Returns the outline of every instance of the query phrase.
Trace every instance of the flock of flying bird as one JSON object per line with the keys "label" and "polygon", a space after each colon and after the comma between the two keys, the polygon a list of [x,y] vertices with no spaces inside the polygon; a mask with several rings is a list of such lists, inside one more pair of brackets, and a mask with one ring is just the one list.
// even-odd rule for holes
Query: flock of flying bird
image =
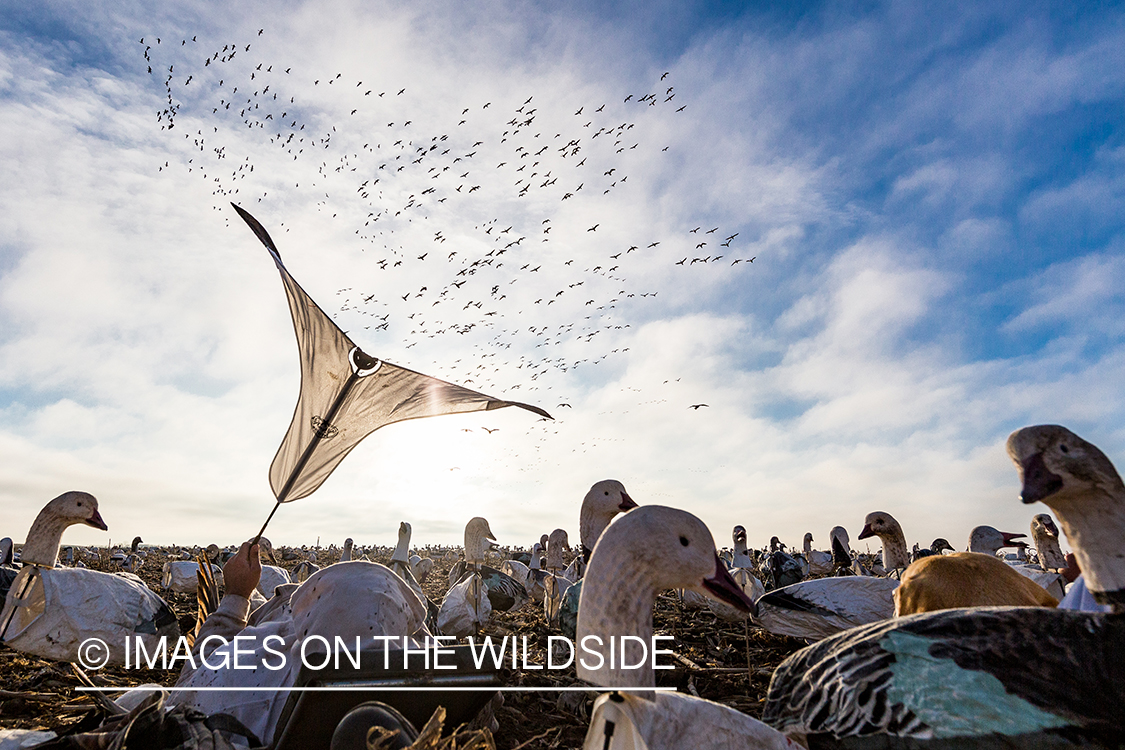
{"label": "flock of flying bird", "polygon": [[[756,258],[737,247],[741,231],[721,232],[719,226],[684,226],[680,240],[654,233],[628,241],[611,194],[631,188],[630,177],[669,148],[653,144],[651,134],[665,117],[682,116],[687,106],[665,71],[648,91],[565,111],[553,100],[541,105],[533,94],[514,103],[479,102],[435,114],[432,100],[412,97],[405,87],[351,79],[342,72],[312,77],[260,54],[262,30],[251,41],[204,47],[195,35],[177,45],[151,35],[139,39],[148,72],[162,83],[164,98],[155,120],[171,135],[184,131],[183,166],[207,180],[219,210],[231,199],[266,201],[266,206],[293,206],[295,196],[314,196],[318,209],[352,228],[353,248],[364,257],[364,282],[339,288],[337,317],[344,329],[385,332],[406,348],[454,338],[473,344],[473,356],[434,362],[462,383],[488,388],[550,389],[542,377],[601,363],[630,351],[627,333],[646,313],[642,303],[656,302],[660,289],[635,288],[654,266],[747,268]],[[290,166],[270,156],[283,153]]]}
{"label": "flock of flying bird", "polygon": [[[1026,548],[1017,535],[981,525],[970,532],[970,552],[949,554],[945,539],[909,553],[901,526],[886,512],[869,513],[858,538],[880,537],[883,559],[851,553],[843,527],[832,530],[832,553],[814,551],[809,534],[802,553],[788,555],[775,537],[761,554],[747,550],[745,528],[734,529],[734,549],[720,555],[704,522],[681,509],[636,504],[619,481],[605,480],[592,486],[580,506],[578,552],[569,559],[567,533],[558,528],[524,553],[501,555],[499,569],[485,564],[495,539],[486,519],[474,518],[466,525],[464,545],[442,601],[430,601],[420,587],[442,549],[411,549],[411,529],[403,522],[389,566],[362,569],[395,581],[425,616],[425,630],[464,637],[478,633],[496,609],[511,610],[539,601],[550,627],[579,640],[625,634],[646,642],[653,634],[653,606],[660,590],[680,589],[684,607],[700,596],[720,618],[751,620],[770,630],[800,635],[813,644],[792,654],[774,673],[762,722],[725,706],[680,694],[654,693],[656,675],[647,660],[639,670],[577,662],[577,678],[607,688],[641,688],[642,693],[605,693],[595,702],[587,741],[614,748],[614,728],[624,722],[651,748],[679,747],[686,732],[698,748],[830,747],[843,740],[853,747],[923,747],[932,739],[956,747],[1116,747],[1125,732],[1125,688],[1118,673],[1125,644],[1125,572],[1120,551],[1125,535],[1125,484],[1106,455],[1063,427],[1045,424],[1012,433],[1006,447],[1021,476],[1023,503],[1045,502],[1059,520],[1098,608],[1055,609],[1058,600],[1036,582],[1064,572],[1058,530],[1050,514],[1037,514],[1032,523],[1035,558],[1005,562],[994,554],[1004,547]],[[117,575],[57,566],[60,537],[67,526],[82,523],[105,529],[95,498],[73,491],[51,501],[36,520],[22,549],[22,570],[11,567],[10,540],[2,543],[5,569],[17,571],[0,629],[18,621],[8,646],[50,658],[67,659],[82,637],[123,631],[157,635],[178,632],[178,624],[164,600],[127,573]],[[281,550],[293,569],[263,567],[259,611],[283,617],[273,600],[299,592],[292,579],[326,580],[304,550]],[[44,606],[27,613],[29,569],[50,585]],[[218,594],[203,592],[211,565],[200,555],[199,621],[212,610]],[[891,606],[858,615],[848,599],[863,595]],[[49,635],[34,623],[59,610]],[[622,643],[621,657],[637,664],[633,644]],[[117,602],[130,616],[120,616],[103,602]],[[348,540],[344,560],[359,555]],[[349,569],[328,566],[338,576]],[[90,596],[100,586],[107,596]]]}

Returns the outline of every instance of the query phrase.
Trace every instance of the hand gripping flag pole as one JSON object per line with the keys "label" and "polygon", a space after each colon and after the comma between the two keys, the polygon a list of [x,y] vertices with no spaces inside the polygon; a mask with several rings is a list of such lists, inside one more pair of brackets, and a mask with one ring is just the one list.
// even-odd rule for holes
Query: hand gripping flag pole
{"label": "hand gripping flag pole", "polygon": [[519,402],[502,400],[401,367],[366,354],[323,312],[285,269],[277,249],[265,228],[250,214],[232,202],[233,207],[270,252],[281,275],[289,303],[301,361],[301,389],[292,421],[270,467],[270,483],[277,502],[253,542],[257,543],[280,505],[308,496],[318,488],[345,457],[365,437],[386,424],[411,419],[516,406],[550,419],[549,413],[537,407]]}

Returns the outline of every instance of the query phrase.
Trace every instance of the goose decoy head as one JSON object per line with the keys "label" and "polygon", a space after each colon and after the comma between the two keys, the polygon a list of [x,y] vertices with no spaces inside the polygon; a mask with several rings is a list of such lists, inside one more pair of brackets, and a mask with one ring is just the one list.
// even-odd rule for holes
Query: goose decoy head
{"label": "goose decoy head", "polygon": [[1046,514],[1038,514],[1033,519],[1031,525],[1033,533],[1040,532],[1056,539],[1060,536],[1058,529],[1050,515]]}
{"label": "goose decoy head", "polygon": [[1004,547],[1011,547],[1026,546],[1025,542],[1018,542],[1014,540],[1026,536],[1022,534],[1000,531],[993,527],[985,525],[976,527],[970,532],[969,545],[970,551],[991,554]]}
{"label": "goose decoy head", "polygon": [[67,519],[72,523],[82,523],[104,531],[109,529],[98,511],[98,501],[93,495],[79,491],[69,491],[52,500],[44,509]]}
{"label": "goose decoy head", "polygon": [[1090,490],[1097,490],[1104,494],[1112,495],[1123,491],[1122,481],[1112,463],[1100,449],[1060,425],[1041,425],[1023,428],[1012,433],[1007,442],[1008,453],[1019,470],[1022,484],[1021,499],[1025,504],[1043,501],[1052,506],[1069,498],[1088,497]]}
{"label": "goose decoy head", "polygon": [[50,501],[40,512],[40,516],[53,517],[64,521],[65,525],[69,525],[82,523],[104,531],[108,528],[98,511],[98,501],[93,495],[79,491],[71,491],[62,494]]}
{"label": "goose decoy head", "polygon": [[732,535],[732,539],[736,546],[740,545],[745,545],[747,540],[747,533],[744,527],[740,525],[736,525],[733,529]]}
{"label": "goose decoy head", "polygon": [[901,528],[896,520],[888,513],[879,511],[871,513],[865,518],[865,525],[857,538],[862,540],[873,536],[891,534],[897,529],[901,532]]}
{"label": "goose decoy head", "polygon": [[941,554],[944,550],[955,551],[951,544],[945,538],[936,538],[930,546],[930,550],[935,554]]}

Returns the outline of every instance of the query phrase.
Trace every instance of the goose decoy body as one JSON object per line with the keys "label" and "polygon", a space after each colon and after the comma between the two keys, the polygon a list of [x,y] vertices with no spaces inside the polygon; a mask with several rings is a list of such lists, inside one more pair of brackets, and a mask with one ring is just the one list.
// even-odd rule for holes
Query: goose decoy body
{"label": "goose decoy body", "polygon": [[898,580],[869,576],[846,576],[821,578],[804,581],[765,593],[756,600],[758,611],[755,622],[766,630],[776,635],[818,640],[854,627],[888,619],[894,616],[895,604],[893,594],[899,584]]}
{"label": "goose decoy body", "polygon": [[[196,593],[198,586],[198,573],[200,569],[197,562],[181,560],[169,560],[163,565],[161,587],[166,590],[170,590],[176,593]],[[223,586],[223,575],[220,567],[212,563],[211,568],[214,579],[219,586]]]}
{"label": "goose decoy body", "polygon": [[803,542],[805,559],[807,560],[809,568],[809,575],[818,577],[831,574],[833,570],[833,557],[831,553],[818,550],[812,549],[813,535],[809,532],[805,534]]}

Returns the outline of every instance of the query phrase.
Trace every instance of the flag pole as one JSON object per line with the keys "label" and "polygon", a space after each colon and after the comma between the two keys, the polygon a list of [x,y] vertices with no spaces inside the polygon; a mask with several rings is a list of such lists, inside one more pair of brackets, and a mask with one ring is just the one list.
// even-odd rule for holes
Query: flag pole
{"label": "flag pole", "polygon": [[[285,484],[278,494],[276,503],[259,532],[251,544],[257,544],[271,519],[290,492],[294,483],[304,468],[315,449],[330,427],[332,422],[348,394],[360,377],[354,370],[346,382],[329,410],[323,419],[319,428],[314,431],[312,439],[291,472]],[[356,354],[364,356],[361,350],[356,349]]]}

